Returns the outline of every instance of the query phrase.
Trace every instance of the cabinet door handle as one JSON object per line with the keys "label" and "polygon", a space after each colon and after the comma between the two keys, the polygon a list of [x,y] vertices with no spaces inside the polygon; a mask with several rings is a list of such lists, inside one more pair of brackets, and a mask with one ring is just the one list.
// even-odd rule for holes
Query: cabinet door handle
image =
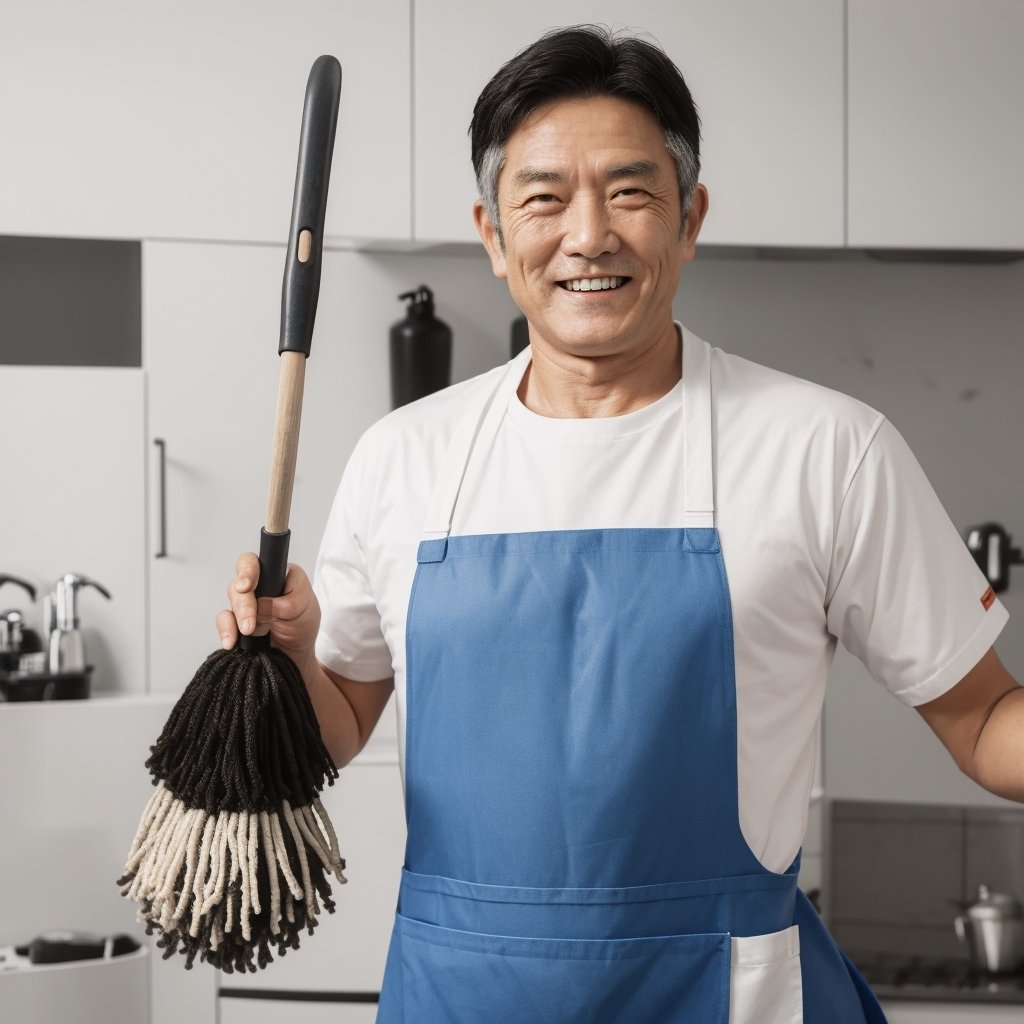
{"label": "cabinet door handle", "polygon": [[166,445],[164,439],[156,438],[153,443],[159,450],[158,498],[159,518],[159,547],[153,558],[162,558],[167,556],[166,533]]}

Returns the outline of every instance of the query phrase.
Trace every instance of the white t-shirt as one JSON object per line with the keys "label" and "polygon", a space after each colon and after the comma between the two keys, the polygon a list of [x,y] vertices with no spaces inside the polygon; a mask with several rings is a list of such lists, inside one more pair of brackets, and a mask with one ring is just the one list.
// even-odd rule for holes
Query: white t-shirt
{"label": "white t-shirt", "polygon": [[[981,604],[988,586],[903,438],[881,414],[850,397],[712,348],[713,472],[718,525],[732,603],[737,697],[740,826],[750,847],[768,870],[785,871],[803,842],[818,739],[818,721],[837,638],[861,660],[873,677],[909,706],[936,699],[964,676],[991,646],[1009,616],[1000,602]],[[316,652],[322,664],[352,680],[395,678],[400,760],[404,774],[405,694],[405,624],[419,541],[442,458],[466,405],[495,386],[503,366],[390,413],[362,435],[343,474],[321,545],[312,581],[323,611]],[[455,508],[452,535],[601,528],[679,527],[682,508],[681,382],[657,402],[618,418],[558,419],[533,414],[513,393],[488,457],[472,459]]]}

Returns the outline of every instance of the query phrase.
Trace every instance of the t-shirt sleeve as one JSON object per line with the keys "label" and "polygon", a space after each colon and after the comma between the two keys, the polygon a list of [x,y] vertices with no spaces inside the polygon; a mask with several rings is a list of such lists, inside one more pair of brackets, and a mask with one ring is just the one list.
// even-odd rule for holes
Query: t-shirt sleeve
{"label": "t-shirt sleeve", "polygon": [[390,678],[393,673],[391,655],[382,632],[380,614],[371,586],[366,557],[367,528],[374,484],[368,471],[367,445],[365,436],[357,445],[343,473],[326,525],[316,560],[312,585],[321,607],[321,624],[315,647],[317,659],[328,668],[353,681],[374,681]]}
{"label": "t-shirt sleeve", "polygon": [[904,703],[915,706],[939,697],[966,675],[990,648],[1009,617],[1000,601],[982,600],[990,586],[945,511],[906,441],[890,423],[882,418],[850,480],[839,513],[826,592],[827,625],[830,632],[863,663],[871,675]]}

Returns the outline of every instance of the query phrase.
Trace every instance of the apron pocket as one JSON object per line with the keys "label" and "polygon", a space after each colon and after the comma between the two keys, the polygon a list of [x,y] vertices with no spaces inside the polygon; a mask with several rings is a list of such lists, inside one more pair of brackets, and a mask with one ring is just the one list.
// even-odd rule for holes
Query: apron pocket
{"label": "apron pocket", "polygon": [[770,934],[743,938],[732,937],[731,1002],[729,1024],[802,1024],[802,980],[800,960],[798,926]]}
{"label": "apron pocket", "polygon": [[731,942],[727,933],[590,940],[501,936],[449,929],[397,915],[396,919],[386,986],[402,989],[388,993],[387,1003],[401,1012],[385,1017],[383,994],[381,1019],[393,1024],[590,1024],[612,1024],[729,1024]]}

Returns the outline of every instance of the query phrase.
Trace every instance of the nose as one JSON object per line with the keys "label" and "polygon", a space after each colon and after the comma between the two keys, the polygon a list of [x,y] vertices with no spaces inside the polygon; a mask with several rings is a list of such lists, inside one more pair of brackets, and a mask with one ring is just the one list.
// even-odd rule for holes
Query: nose
{"label": "nose", "polygon": [[573,197],[564,215],[564,229],[561,245],[563,255],[593,260],[601,256],[615,253],[619,247],[619,239],[613,227],[608,209],[600,196],[590,193],[580,193]]}

